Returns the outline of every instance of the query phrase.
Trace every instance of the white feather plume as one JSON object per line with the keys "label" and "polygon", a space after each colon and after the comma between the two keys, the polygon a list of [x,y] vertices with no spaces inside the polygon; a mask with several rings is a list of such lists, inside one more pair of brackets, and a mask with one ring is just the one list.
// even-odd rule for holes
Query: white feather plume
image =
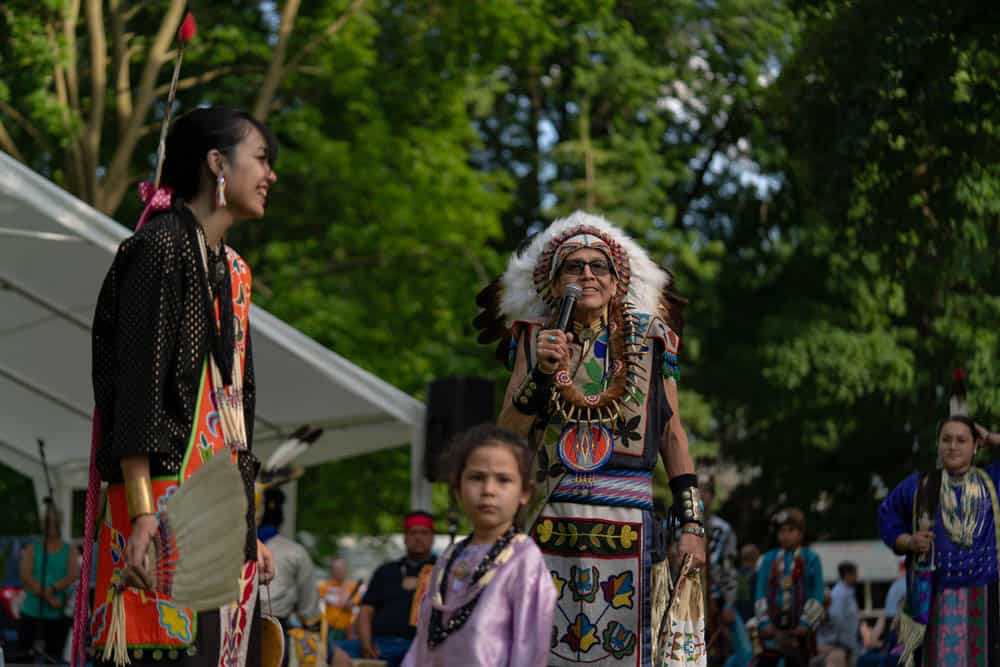
{"label": "white feather plume", "polygon": [[310,443],[303,441],[294,435],[281,444],[267,460],[261,471],[272,471],[281,469],[292,462],[310,446]]}
{"label": "white feather plume", "polygon": [[963,397],[954,394],[949,398],[950,416],[969,416],[969,410],[967,400]]}
{"label": "white feather plume", "polygon": [[645,251],[619,228],[604,218],[578,210],[567,217],[555,221],[543,232],[539,233],[523,251],[512,256],[502,277],[501,309],[508,326],[517,321],[543,321],[552,316],[536,289],[533,278],[534,269],[544,249],[552,238],[571,228],[584,225],[596,228],[614,239],[620,244],[629,257],[631,275],[627,299],[640,312],[654,314],[658,312],[661,300],[662,291],[669,283],[669,275],[649,257]]}

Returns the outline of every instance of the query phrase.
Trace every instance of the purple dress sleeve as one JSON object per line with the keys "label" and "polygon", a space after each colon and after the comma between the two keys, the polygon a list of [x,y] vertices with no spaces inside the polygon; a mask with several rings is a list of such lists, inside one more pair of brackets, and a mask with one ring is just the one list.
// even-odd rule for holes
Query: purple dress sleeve
{"label": "purple dress sleeve", "polygon": [[551,574],[540,551],[533,541],[528,541],[520,557],[520,581],[506,590],[512,609],[512,633],[508,666],[513,667],[543,667],[547,666],[551,643],[554,610],[556,602],[556,593]]}
{"label": "purple dress sleeve", "polygon": [[879,507],[878,515],[880,536],[887,546],[895,552],[895,542],[901,534],[912,532],[913,504],[919,478],[919,473],[913,473],[902,481],[897,487],[892,490]]}

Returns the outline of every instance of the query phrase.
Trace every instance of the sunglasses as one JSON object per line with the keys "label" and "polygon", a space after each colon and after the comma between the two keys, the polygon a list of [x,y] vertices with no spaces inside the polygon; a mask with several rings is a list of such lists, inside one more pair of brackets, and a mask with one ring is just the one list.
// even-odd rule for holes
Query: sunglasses
{"label": "sunglasses", "polygon": [[588,262],[580,260],[571,260],[564,263],[561,268],[561,272],[574,276],[580,276],[584,274],[585,268],[589,266],[592,274],[596,277],[601,277],[606,276],[612,273],[612,268],[609,262],[605,260],[597,260]]}

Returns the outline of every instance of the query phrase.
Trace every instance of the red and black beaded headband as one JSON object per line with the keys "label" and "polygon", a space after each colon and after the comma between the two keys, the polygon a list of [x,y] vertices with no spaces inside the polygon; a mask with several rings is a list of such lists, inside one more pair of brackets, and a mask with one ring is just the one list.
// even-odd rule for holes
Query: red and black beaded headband
{"label": "red and black beaded headband", "polygon": [[613,237],[594,227],[585,225],[581,225],[564,231],[554,237],[549,241],[541,254],[533,272],[533,280],[537,293],[550,308],[555,306],[555,299],[551,293],[552,282],[551,278],[553,263],[560,246],[572,237],[585,234],[594,236],[602,240],[607,246],[610,253],[610,259],[614,266],[618,280],[617,297],[623,299],[627,293],[631,275],[629,257],[622,247]]}

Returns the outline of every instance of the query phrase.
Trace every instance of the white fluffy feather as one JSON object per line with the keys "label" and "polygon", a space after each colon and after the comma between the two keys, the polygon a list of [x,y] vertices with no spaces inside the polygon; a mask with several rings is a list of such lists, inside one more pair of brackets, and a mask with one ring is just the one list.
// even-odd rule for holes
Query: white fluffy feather
{"label": "white fluffy feather", "polygon": [[262,468],[263,471],[272,471],[277,470],[289,464],[293,461],[309,447],[309,443],[303,441],[295,437],[292,437],[281,444],[269,458]]}
{"label": "white fluffy feather", "polygon": [[554,221],[547,229],[534,237],[529,245],[523,252],[512,256],[502,277],[501,309],[508,326],[517,321],[543,321],[552,315],[535,289],[533,273],[540,256],[550,240],[567,229],[583,225],[594,227],[615,239],[629,256],[631,275],[627,299],[639,312],[658,313],[662,291],[669,281],[669,275],[654,262],[642,248],[619,228],[602,217],[581,211],[577,211],[565,218]]}

